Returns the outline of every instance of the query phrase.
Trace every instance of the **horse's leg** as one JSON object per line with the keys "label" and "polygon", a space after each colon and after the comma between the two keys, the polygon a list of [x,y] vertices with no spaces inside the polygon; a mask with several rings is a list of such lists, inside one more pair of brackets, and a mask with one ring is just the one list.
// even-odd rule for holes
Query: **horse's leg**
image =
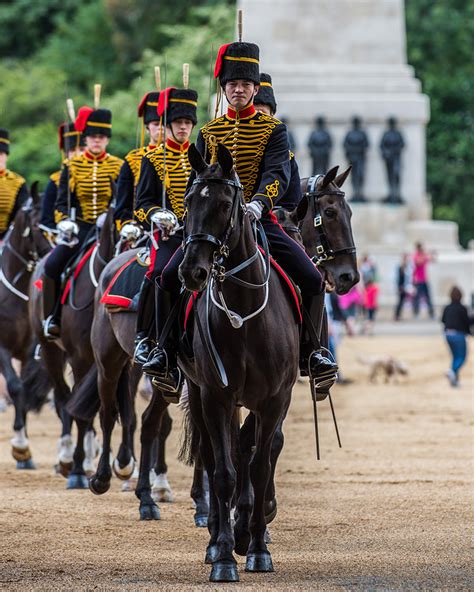
{"label": "horse's leg", "polygon": [[132,370],[130,364],[127,364],[124,369],[118,385],[117,396],[120,417],[122,425],[122,440],[116,457],[113,464],[114,473],[120,480],[127,481],[131,478],[135,468],[136,462],[133,453],[133,433],[132,428],[135,416],[134,397],[141,375],[137,366]]}
{"label": "horse's leg", "polygon": [[141,449],[139,477],[135,493],[140,501],[139,511],[141,520],[156,520],[160,519],[160,512],[151,495],[150,478],[150,470],[152,463],[152,453],[153,445],[163,417],[168,405],[162,397],[160,392],[154,389],[151,401],[142,416],[141,443]]}
{"label": "horse's leg", "polygon": [[70,473],[68,474],[66,489],[88,489],[88,481],[84,467],[85,452],[84,445],[84,441],[86,434],[90,427],[90,421],[81,420],[76,418],[75,420],[77,428],[77,440],[73,456],[73,464]]}
{"label": "horse's leg", "polygon": [[[256,449],[250,464],[250,475],[254,492],[254,504],[250,522],[251,539],[247,554],[246,571],[257,572],[266,572],[273,571],[271,556],[265,541],[266,524],[265,515],[265,496],[272,469],[271,462],[271,448],[275,432],[284,416],[284,410],[277,398],[274,402],[270,401],[265,404],[265,412],[256,418]],[[290,392],[285,399],[289,400]]]}
{"label": "horse's leg", "polygon": [[282,428],[283,424],[283,418],[279,423],[274,435],[272,443],[270,456],[271,466],[271,472],[265,496],[265,520],[267,525],[275,519],[277,512],[277,503],[276,499],[274,478],[275,474],[276,466],[279,456],[283,448],[284,442],[284,436]]}
{"label": "horse's leg", "polygon": [[[134,460],[134,468],[131,477],[122,484],[121,491],[126,492],[135,491],[138,479],[139,472],[138,469],[137,456],[135,452],[134,440],[136,431],[137,423],[137,418],[134,405],[130,425],[127,429],[128,435],[126,436],[122,433],[122,442],[126,439],[129,443],[130,448],[132,456]],[[138,384],[140,381],[140,374],[138,378]],[[123,431],[126,428],[123,426]]]}
{"label": "horse's leg", "polygon": [[172,429],[172,419],[167,408],[162,418],[157,438],[157,454],[155,468],[155,477],[154,482],[152,485],[152,496],[155,502],[173,502],[173,494],[168,481],[167,472],[168,468],[166,462],[165,456],[166,446],[166,441]]}
{"label": "horse's leg", "polygon": [[195,510],[194,519],[196,527],[204,527],[208,526],[209,506],[209,487],[207,477],[207,475],[204,470],[200,456],[195,459],[194,467],[193,480],[191,491],[191,496],[195,504]]}
{"label": "horse's leg", "polygon": [[253,507],[253,491],[250,478],[250,463],[253,453],[255,445],[255,415],[250,412],[241,428],[239,440],[238,479],[238,495],[236,509],[236,515],[237,519],[234,527],[235,545],[235,550],[238,555],[246,556],[250,542],[250,533],[249,526],[250,518]]}
{"label": "horse's leg", "polygon": [[32,469],[36,468],[33,462],[26,431],[26,410],[25,405],[26,403],[23,385],[12,364],[10,353],[4,348],[0,346],[0,370],[5,379],[8,393],[13,403],[15,411],[14,422],[14,436],[11,441],[12,447],[12,456],[17,462],[17,469]]}
{"label": "horse's leg", "polygon": [[212,396],[206,389],[201,391],[204,421],[208,433],[214,455],[215,467],[212,480],[216,497],[218,501],[219,531],[217,542],[217,553],[211,570],[210,581],[220,582],[225,581],[239,581],[236,561],[233,555],[234,541],[230,512],[235,491],[236,479],[236,473],[231,454],[231,426],[234,410],[233,403],[216,403],[216,397]]}

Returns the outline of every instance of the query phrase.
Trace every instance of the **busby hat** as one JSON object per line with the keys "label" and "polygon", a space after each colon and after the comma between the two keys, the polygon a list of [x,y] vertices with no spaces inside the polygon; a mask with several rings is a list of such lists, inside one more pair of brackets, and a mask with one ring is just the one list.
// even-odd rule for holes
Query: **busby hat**
{"label": "busby hat", "polygon": [[84,136],[88,135],[99,134],[111,137],[112,133],[112,114],[110,110],[100,108],[94,109],[84,106],[79,109],[75,124],[76,130],[80,131]]}
{"label": "busby hat", "polygon": [[277,106],[272,85],[272,80],[270,75],[265,73],[260,73],[260,86],[258,91],[254,99],[254,105],[261,104],[268,105],[274,115],[275,112],[276,114]]}
{"label": "busby hat", "polygon": [[178,88],[170,87],[160,93],[158,108],[158,115],[163,118],[163,122],[168,124],[177,119],[184,118],[191,120],[195,125],[197,122],[197,107],[198,93],[194,90],[186,88],[176,89]]}
{"label": "busby hat", "polygon": [[158,104],[160,92],[156,91],[152,91],[145,94],[140,103],[138,107],[138,116],[143,118],[144,125],[146,125],[155,120],[159,120],[159,117],[157,113]]}
{"label": "busby hat", "polygon": [[9,134],[8,130],[4,129],[0,129],[0,152],[5,152],[3,153],[9,154],[10,150],[10,143]]}
{"label": "busby hat", "polygon": [[259,72],[259,48],[256,44],[243,42],[234,42],[220,47],[217,57],[215,66],[214,77],[219,79],[221,86],[225,86],[228,81],[240,79],[249,80],[258,85],[260,81]]}
{"label": "busby hat", "polygon": [[67,152],[71,150],[74,150],[80,146],[81,137],[81,133],[76,130],[74,123],[64,122],[59,125],[58,130],[58,137],[59,149],[62,151]]}

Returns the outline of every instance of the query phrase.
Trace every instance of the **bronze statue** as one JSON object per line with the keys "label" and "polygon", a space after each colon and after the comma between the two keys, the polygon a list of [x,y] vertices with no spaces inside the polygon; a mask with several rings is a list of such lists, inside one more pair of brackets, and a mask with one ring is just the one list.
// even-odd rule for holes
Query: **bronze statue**
{"label": "bronze statue", "polygon": [[400,180],[401,158],[401,153],[405,145],[403,136],[397,128],[397,120],[393,117],[389,117],[388,122],[389,129],[383,135],[380,146],[381,153],[386,165],[389,190],[389,194],[384,200],[385,203],[399,204],[404,202],[400,194]]}
{"label": "bronze statue", "polygon": [[346,158],[352,166],[352,172],[351,176],[353,192],[351,201],[361,202],[366,200],[363,194],[363,190],[365,170],[366,153],[369,146],[368,136],[361,126],[361,119],[355,115],[352,120],[352,129],[346,135],[344,142],[344,147]]}
{"label": "bronze statue", "polygon": [[320,174],[324,174],[328,171],[329,165],[329,157],[332,146],[332,140],[330,135],[326,128],[326,124],[324,118],[319,116],[315,119],[316,127],[312,132],[309,139],[308,144],[313,163],[312,170],[312,175]]}

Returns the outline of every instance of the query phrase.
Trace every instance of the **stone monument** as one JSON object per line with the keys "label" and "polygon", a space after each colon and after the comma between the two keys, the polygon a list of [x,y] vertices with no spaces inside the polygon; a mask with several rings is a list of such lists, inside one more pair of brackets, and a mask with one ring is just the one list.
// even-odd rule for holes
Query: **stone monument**
{"label": "stone monument", "polygon": [[[347,163],[343,148],[344,138],[354,113],[361,117],[368,135],[369,147],[367,153],[364,193],[367,202],[352,204],[354,232],[359,253],[369,252],[377,259],[381,282],[381,304],[392,304],[395,300],[394,275],[400,252],[413,252],[415,240],[438,252],[437,263],[432,266],[432,289],[435,303],[445,302],[450,285],[457,281],[468,296],[473,290],[474,253],[459,247],[456,223],[431,220],[431,203],[426,191],[426,161],[425,130],[429,117],[429,98],[421,92],[421,86],[407,62],[404,5],[403,0],[238,0],[238,7],[244,9],[244,39],[258,43],[260,47],[261,70],[271,74],[279,108],[278,115],[290,117],[297,144],[296,155],[302,176],[309,175],[312,169],[307,140],[316,114],[326,118],[333,142],[329,166]],[[380,153],[380,143],[389,117],[395,117],[405,140],[401,161],[402,170],[400,191],[404,204],[383,203],[387,185],[385,163]]]}

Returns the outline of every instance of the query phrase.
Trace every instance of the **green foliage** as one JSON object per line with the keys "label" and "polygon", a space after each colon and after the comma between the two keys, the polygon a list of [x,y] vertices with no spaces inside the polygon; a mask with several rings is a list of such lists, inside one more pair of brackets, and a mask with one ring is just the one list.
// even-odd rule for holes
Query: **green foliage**
{"label": "green foliage", "polygon": [[454,220],[459,224],[461,242],[465,244],[474,237],[474,201],[471,194],[474,183],[474,62],[472,58],[472,41],[474,37],[474,0],[442,0],[435,2],[428,0],[407,0],[408,60],[415,67],[417,75],[423,82],[424,91],[431,97],[431,120],[427,130],[428,188],[432,196],[435,218]]}

